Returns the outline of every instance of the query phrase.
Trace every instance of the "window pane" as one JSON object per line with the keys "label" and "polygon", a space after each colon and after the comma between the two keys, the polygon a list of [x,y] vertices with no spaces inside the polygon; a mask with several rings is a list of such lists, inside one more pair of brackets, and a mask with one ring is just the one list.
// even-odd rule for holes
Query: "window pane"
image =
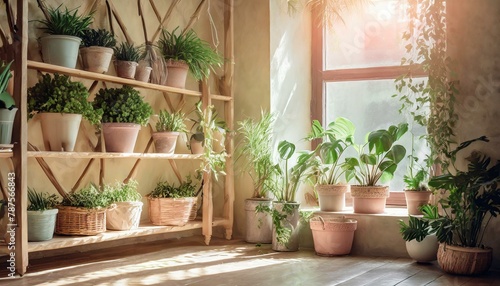
{"label": "window pane", "polygon": [[[392,98],[392,95],[396,93],[393,80],[372,80],[368,81],[330,82],[326,84],[326,108],[325,106],[326,123],[333,121],[336,117],[345,117],[352,121],[356,127],[355,139],[357,144],[364,143],[367,134],[371,131],[388,128],[391,125],[396,125],[402,122],[411,122],[410,118],[406,118],[399,113],[400,103],[396,98]],[[389,185],[391,191],[402,191],[404,187],[403,176],[407,172],[408,160],[404,159],[398,166],[395,176]],[[414,126],[411,131],[416,136],[414,148],[415,150],[415,155],[423,160],[428,152],[424,141],[417,138],[425,133],[425,129],[420,126]],[[400,140],[399,144],[405,146],[407,155],[411,154],[411,135],[409,132]],[[357,155],[354,150],[349,156],[353,156]]]}
{"label": "window pane", "polygon": [[390,66],[399,65],[405,50],[402,39],[403,32],[407,29],[407,21],[405,18],[404,7],[401,3],[406,2],[399,0],[373,0],[366,3],[361,7],[343,16],[345,23],[338,22],[332,29],[326,29],[325,42],[325,62],[326,70],[382,66]]}

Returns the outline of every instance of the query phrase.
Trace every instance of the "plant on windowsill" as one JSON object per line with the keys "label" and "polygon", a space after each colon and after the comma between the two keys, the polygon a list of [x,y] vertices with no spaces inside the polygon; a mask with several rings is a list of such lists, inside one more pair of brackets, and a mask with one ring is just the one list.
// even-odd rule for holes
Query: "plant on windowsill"
{"label": "plant on windowsill", "polygon": [[53,76],[46,74],[41,77],[38,83],[28,89],[28,98],[27,100],[29,119],[36,115],[41,121],[42,133],[46,146],[46,150],[55,151],[73,151],[82,117],[86,119],[93,124],[97,123],[102,113],[98,110],[94,110],[92,104],[87,101],[89,94],[87,88],[80,82],[75,82],[71,80],[69,76],[55,73]]}
{"label": "plant on windowsill", "polygon": [[447,191],[438,202],[443,211],[443,216],[431,223],[432,228],[436,229],[437,237],[440,243],[438,253],[438,263],[445,272],[464,275],[475,275],[487,272],[492,262],[492,248],[482,244],[484,233],[492,219],[500,214],[500,161],[492,162],[490,157],[477,151],[473,151],[465,159],[468,163],[467,170],[462,171],[455,165],[457,153],[476,141],[488,142],[487,137],[483,136],[478,138],[461,143],[457,148],[446,154],[450,164],[447,172],[442,175],[432,177],[429,182],[429,186]]}
{"label": "plant on windowsill", "polygon": [[141,59],[141,53],[139,48],[130,43],[126,42],[123,42],[113,48],[114,52],[115,60],[115,67],[117,75],[118,76],[123,78],[134,79],[139,60]]}
{"label": "plant on windowsill", "polygon": [[389,181],[393,177],[398,165],[404,158],[407,150],[401,145],[395,143],[408,131],[408,125],[405,123],[401,123],[397,126],[393,125],[386,129],[382,129],[370,132],[367,137],[367,142],[363,145],[354,145],[358,153],[358,158],[352,157],[346,158],[345,168],[347,173],[353,173],[356,180],[360,185],[351,185],[351,195],[353,198],[353,207],[355,213],[384,213],[386,200],[389,195],[389,190],[388,186],[376,185],[380,182]]}
{"label": "plant on windowsill", "polygon": [[84,70],[99,73],[107,73],[114,51],[113,49],[116,45],[116,40],[113,33],[110,32],[105,29],[88,29],[83,32],[80,53]]}
{"label": "plant on windowsill", "polygon": [[103,191],[108,200],[111,205],[106,211],[106,228],[112,230],[126,230],[137,229],[139,226],[143,203],[141,194],[137,191],[138,183],[137,181],[131,180],[126,183],[121,182],[117,182],[113,185],[105,185]]}
{"label": "plant on windowsill", "polygon": [[29,204],[27,210],[28,234],[28,241],[44,241],[52,239],[55,227],[58,210],[56,206],[60,204],[58,196],[53,194],[37,192],[29,187],[28,189],[28,198]]}
{"label": "plant on windowsill", "polygon": [[6,63],[0,60],[0,144],[11,144],[12,138],[12,134],[14,118],[18,109],[16,108],[14,100],[12,96],[8,91],[9,82],[12,76],[10,69],[12,62]]}

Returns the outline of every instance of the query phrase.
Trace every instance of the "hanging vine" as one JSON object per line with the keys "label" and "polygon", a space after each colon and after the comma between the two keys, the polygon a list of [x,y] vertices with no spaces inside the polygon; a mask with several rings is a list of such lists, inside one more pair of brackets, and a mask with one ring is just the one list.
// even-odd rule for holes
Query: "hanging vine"
{"label": "hanging vine", "polygon": [[[447,55],[446,12],[446,0],[408,0],[407,13],[409,17],[409,28],[403,35],[403,40],[406,44],[406,56],[402,58],[401,64],[409,67],[407,72],[399,77],[395,81],[398,94],[394,95],[402,102],[400,112],[410,114],[416,123],[425,127],[427,131],[425,138],[430,147],[431,153],[428,159],[429,166],[433,165],[445,170],[449,163],[448,152],[452,143],[453,145],[454,129],[458,118],[454,111],[455,98],[458,93],[458,81],[452,79],[452,62]],[[412,76],[412,70],[418,63],[428,75],[427,82]],[[434,170],[434,173],[440,173],[440,170]]]}

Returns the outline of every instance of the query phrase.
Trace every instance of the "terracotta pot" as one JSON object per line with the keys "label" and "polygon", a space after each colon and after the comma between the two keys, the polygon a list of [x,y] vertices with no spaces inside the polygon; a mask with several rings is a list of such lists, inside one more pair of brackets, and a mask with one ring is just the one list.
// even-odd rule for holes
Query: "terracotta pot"
{"label": "terracotta pot", "polygon": [[437,259],[437,253],[439,244],[437,238],[435,234],[427,235],[423,240],[419,242],[415,239],[410,241],[406,241],[406,249],[410,257],[420,263],[426,263],[434,261]]}
{"label": "terracotta pot", "polygon": [[0,109],[0,144],[11,144],[12,140],[12,136],[13,124],[16,113],[18,109],[19,108],[14,108],[10,110],[8,109],[2,109],[4,108]]}
{"label": "terracotta pot", "polygon": [[367,186],[351,185],[351,195],[353,199],[353,205],[354,213],[377,214],[384,213],[385,209],[386,200],[389,195],[389,190],[388,186]]}
{"label": "terracotta pot", "polygon": [[437,257],[438,263],[443,271],[453,274],[464,275],[473,275],[482,274],[488,271],[492,263],[492,248],[477,248],[453,246],[441,243],[438,250]]}
{"label": "terracotta pot", "polygon": [[[282,239],[278,235],[276,231],[276,225],[273,224],[272,245],[272,249],[275,251],[289,252],[294,251],[298,251],[299,247],[299,211],[300,203],[283,203],[273,202],[273,207],[275,211],[286,217],[280,221],[281,227],[287,228],[290,232],[290,236],[283,241],[279,241]],[[287,211],[289,208],[290,212]]]}
{"label": "terracotta pot", "polygon": [[147,82],[149,82],[150,77],[152,69],[151,67],[142,65],[139,64],[136,69],[135,76],[134,78],[138,81]]}
{"label": "terracotta pot", "polygon": [[156,152],[161,153],[173,154],[175,152],[176,142],[177,144],[177,139],[180,133],[178,132],[153,132],[152,135],[154,141]]}
{"label": "terracotta pot", "polygon": [[60,151],[73,152],[76,141],[82,116],[81,114],[51,113],[41,113],[37,115],[40,117],[43,139],[46,150],[53,151]]}
{"label": "terracotta pot", "polygon": [[137,66],[138,64],[137,62],[127,61],[121,61],[117,60],[116,62],[115,60],[115,67],[118,78],[119,77],[131,79],[135,79],[135,75]]}
{"label": "terracotta pot", "polygon": [[80,48],[80,57],[81,55],[83,69],[89,71],[99,73],[105,73],[108,71],[111,60],[114,52],[112,48],[103,47],[97,46],[92,46],[90,47],[86,47]]}
{"label": "terracotta pot", "polygon": [[167,60],[167,69],[168,73],[166,83],[165,85],[168,86],[185,89],[185,84],[189,67],[186,62],[182,61]]}
{"label": "terracotta pot", "polygon": [[312,231],[314,243],[314,248],[317,255],[324,256],[331,256],[346,255],[351,252],[352,245],[355,231],[357,227],[357,221],[353,219],[346,219],[345,217],[329,218],[324,218],[320,216],[315,216],[310,221],[310,227]]}
{"label": "terracotta pot", "polygon": [[133,153],[137,137],[141,127],[139,124],[129,123],[103,123],[102,128],[105,144],[106,152],[112,152]]}
{"label": "terracotta pot", "polygon": [[256,207],[260,205],[267,206],[268,208],[272,208],[272,201],[269,199],[251,198],[245,200],[246,226],[245,241],[249,243],[272,243],[272,218],[270,214],[266,212],[256,212]]}
{"label": "terracotta pot", "polygon": [[74,68],[76,67],[81,39],[77,37],[64,35],[50,35],[41,38],[41,40],[43,62],[51,64],[70,68]]}
{"label": "terracotta pot", "polygon": [[111,207],[107,208],[106,213],[106,228],[110,230],[126,230],[137,229],[139,226],[143,203],[135,201],[133,202],[115,202]]}
{"label": "terracotta pot", "polygon": [[413,215],[422,215],[422,213],[418,208],[421,206],[429,203],[430,197],[432,193],[431,191],[419,191],[405,190],[405,196],[407,205],[408,213],[408,214]]}
{"label": "terracotta pot", "polygon": [[349,192],[351,186],[346,184],[344,185],[318,185],[316,188],[318,195],[320,210],[323,211],[342,211],[345,206],[345,193]]}

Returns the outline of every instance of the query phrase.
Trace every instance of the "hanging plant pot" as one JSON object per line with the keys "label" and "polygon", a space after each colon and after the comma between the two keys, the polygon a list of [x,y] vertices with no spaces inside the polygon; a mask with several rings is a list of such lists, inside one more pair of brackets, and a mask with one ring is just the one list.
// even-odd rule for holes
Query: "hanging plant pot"
{"label": "hanging plant pot", "polygon": [[50,151],[60,151],[73,152],[77,137],[82,116],[81,114],[52,113],[44,112],[38,115],[40,118],[42,131],[42,135],[45,147]]}
{"label": "hanging plant pot", "polygon": [[41,38],[42,53],[43,61],[50,64],[71,68],[75,68],[76,67],[81,39],[78,37],[63,35],[50,35]]}
{"label": "hanging plant pot", "polygon": [[353,199],[353,205],[354,213],[377,214],[384,213],[385,209],[386,200],[389,195],[389,190],[388,186],[367,186],[351,185],[351,195]]}
{"label": "hanging plant pot", "polygon": [[299,222],[299,203],[283,203],[273,202],[273,212],[277,212],[281,218],[281,216],[285,217],[279,221],[279,225],[273,224],[272,245],[272,249],[275,251],[281,251],[285,252],[298,251],[299,247],[299,230],[298,226]]}
{"label": "hanging plant pot", "polygon": [[122,61],[118,60],[116,61],[115,62],[115,67],[118,78],[119,77],[130,79],[135,79],[136,67],[137,69],[138,64],[137,62],[129,61]]}
{"label": "hanging plant pot", "polygon": [[314,243],[314,248],[317,255],[324,256],[331,256],[346,255],[351,252],[352,245],[355,231],[357,227],[357,221],[353,219],[346,219],[345,217],[335,218],[324,218],[320,216],[315,216],[310,221],[310,227],[312,231]]}
{"label": "hanging plant pot", "polygon": [[28,233],[28,241],[46,241],[52,239],[55,230],[56,220],[58,209],[50,209],[43,211],[27,211]]}
{"label": "hanging plant pot", "polygon": [[189,67],[186,62],[182,61],[176,61],[169,59],[166,64],[167,66],[167,74],[166,86],[169,86],[184,89]]}
{"label": "hanging plant pot", "polygon": [[13,124],[16,113],[18,109],[14,108],[10,110],[8,109],[0,109],[0,144],[11,144],[12,140],[12,136]]}
{"label": "hanging plant pot", "polygon": [[141,126],[139,124],[129,123],[102,123],[102,130],[104,138],[106,151],[107,152],[133,153],[138,134],[140,130]]}
{"label": "hanging plant pot", "polygon": [[149,82],[150,77],[152,70],[152,68],[151,67],[139,64],[136,68],[135,77],[134,75],[135,80],[145,82]]}
{"label": "hanging plant pot", "polygon": [[405,190],[405,196],[407,205],[408,213],[408,214],[413,215],[422,215],[422,213],[418,208],[421,206],[429,203],[430,197],[432,193],[431,191],[419,191]]}
{"label": "hanging plant pot", "polygon": [[83,69],[89,71],[99,73],[105,73],[107,72],[114,52],[112,48],[103,47],[97,46],[91,46],[89,47],[80,48],[80,53],[82,61]]}
{"label": "hanging plant pot", "polygon": [[259,205],[271,209],[272,207],[272,203],[271,199],[250,198],[245,200],[246,226],[245,241],[249,243],[272,243],[272,218],[270,213],[264,212],[256,212],[256,209]]}
{"label": "hanging plant pot", "polygon": [[318,185],[316,189],[318,195],[319,201],[320,211],[332,211],[336,212],[344,210],[345,205],[345,195],[350,189],[350,185],[345,184],[343,185]]}
{"label": "hanging plant pot", "polygon": [[111,230],[128,230],[137,229],[139,226],[141,215],[143,203],[141,202],[134,201],[132,202],[115,202],[111,207],[106,210],[106,229]]}
{"label": "hanging plant pot", "polygon": [[492,263],[492,248],[481,248],[465,247],[453,246],[441,243],[439,245],[437,256],[438,263],[444,272],[461,275],[475,275],[484,273],[488,271]]}
{"label": "hanging plant pot", "polygon": [[415,239],[406,242],[406,249],[410,257],[420,263],[428,263],[437,260],[437,255],[439,243],[435,234],[431,234],[426,236],[423,240],[419,242]]}
{"label": "hanging plant pot", "polygon": [[175,150],[177,139],[180,133],[178,132],[153,132],[152,135],[154,141],[156,152],[161,153],[172,154],[176,151]]}

